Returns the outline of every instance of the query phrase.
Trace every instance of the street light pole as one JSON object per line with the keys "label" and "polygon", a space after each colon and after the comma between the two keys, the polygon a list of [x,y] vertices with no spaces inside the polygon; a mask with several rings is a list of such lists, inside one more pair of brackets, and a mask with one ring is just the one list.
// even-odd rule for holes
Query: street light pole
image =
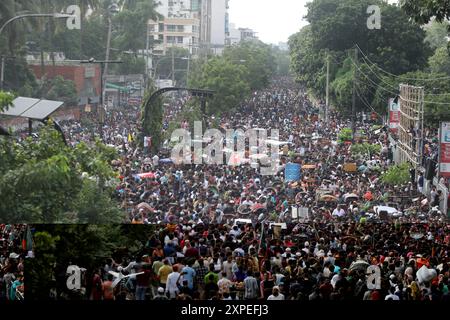
{"label": "street light pole", "polygon": [[3,90],[4,78],[4,72],[5,62],[5,58],[2,54],[1,59],[1,70],[0,74],[1,72],[0,81],[0,90]]}
{"label": "street light pole", "polygon": [[[0,28],[0,36],[7,25],[16,20],[25,18],[30,17],[43,17],[64,18],[70,18],[75,16],[69,14],[53,13],[49,13],[47,14],[25,14],[16,16],[11,18],[4,23]],[[1,60],[0,81],[0,90],[3,90],[4,84],[4,79],[5,59],[6,57],[2,55]]]}
{"label": "street light pole", "polygon": [[103,83],[108,72],[108,65],[110,53],[111,36],[112,32],[112,21],[111,16],[116,13],[119,12],[119,8],[117,4],[113,2],[108,8],[108,30],[107,39],[106,52],[104,66],[102,65],[103,72],[102,75],[102,93],[101,91],[102,100],[103,102],[104,96],[104,92],[105,84]]}
{"label": "street light pole", "polygon": [[[100,90],[101,90],[99,99],[100,101],[99,103],[100,107],[104,113],[104,116],[100,117],[99,121],[102,125],[104,121],[103,117],[106,116],[106,113],[104,105],[104,98],[103,94],[105,90],[104,77],[104,66],[108,64],[109,63],[123,63],[123,61],[117,60],[102,60],[98,61],[93,58],[92,58],[88,60],[84,60],[80,61],[80,63],[85,64],[100,64],[101,69],[100,74],[101,79],[100,80]],[[103,124],[101,127],[100,134],[103,139]],[[97,107],[97,115],[99,115],[99,111]]]}

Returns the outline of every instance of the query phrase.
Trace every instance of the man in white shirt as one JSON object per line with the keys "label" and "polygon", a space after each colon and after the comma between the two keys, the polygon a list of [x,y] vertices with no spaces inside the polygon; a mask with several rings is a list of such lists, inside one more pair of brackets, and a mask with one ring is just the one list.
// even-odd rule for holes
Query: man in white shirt
{"label": "man in white shirt", "polygon": [[236,238],[237,237],[241,234],[241,230],[239,229],[237,225],[235,225],[229,233],[232,236]]}
{"label": "man in white shirt", "polygon": [[226,272],[222,272],[222,277],[218,282],[217,284],[219,288],[219,293],[223,294],[224,293],[230,293],[230,289],[232,285],[232,282],[225,276],[227,276]]}
{"label": "man in white shirt", "polygon": [[267,300],[285,300],[285,299],[284,295],[279,292],[279,288],[278,286],[274,286],[272,290],[272,295],[269,296]]}
{"label": "man in white shirt", "polygon": [[342,209],[340,205],[338,205],[336,209],[333,210],[332,215],[332,216],[343,217],[345,214],[345,210]]}
{"label": "man in white shirt", "polygon": [[398,296],[394,294],[395,290],[394,286],[393,288],[392,286],[389,291],[391,292],[387,295],[386,294],[385,300],[392,300],[396,301],[400,300],[399,296]]}
{"label": "man in white shirt", "polygon": [[174,265],[173,270],[173,272],[168,275],[167,280],[165,291],[167,295],[168,292],[169,294],[170,299],[175,299],[177,296],[179,292],[178,283],[180,279],[181,275],[178,271],[178,267]]}
{"label": "man in white shirt", "polygon": [[233,280],[233,265],[237,264],[233,261],[231,254],[227,258],[227,260],[223,262],[222,269],[222,271],[226,273],[226,278],[230,280]]}

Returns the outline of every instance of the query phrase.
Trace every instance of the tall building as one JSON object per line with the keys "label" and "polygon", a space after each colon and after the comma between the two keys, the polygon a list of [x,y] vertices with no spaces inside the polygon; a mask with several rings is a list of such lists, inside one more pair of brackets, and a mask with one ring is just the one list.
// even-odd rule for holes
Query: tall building
{"label": "tall building", "polygon": [[226,43],[226,38],[229,31],[228,4],[229,0],[198,0],[200,3],[200,18],[201,22],[200,41],[201,47],[204,49],[208,49],[217,54],[221,53]]}
{"label": "tall building", "polygon": [[150,42],[154,44],[153,49],[153,54],[165,55],[169,47],[179,47],[187,49],[192,55],[196,55],[198,50],[200,35],[200,16],[198,0],[159,0],[160,4],[156,10],[163,18],[156,21],[150,20],[148,24],[148,34]]}
{"label": "tall building", "polygon": [[246,28],[241,28],[237,29],[240,31],[240,41],[242,41],[254,39],[258,39],[258,38],[256,34],[258,33],[253,30],[254,29]]}
{"label": "tall building", "polygon": [[229,31],[228,24],[228,0],[159,0],[160,5],[155,10],[165,18],[156,21],[150,20],[148,27],[148,34],[152,43],[156,43],[153,48],[153,54],[165,54],[168,48],[172,46],[182,47],[189,50],[193,56],[197,54],[199,48],[206,48],[218,53],[224,48],[226,40],[226,36]]}
{"label": "tall building", "polygon": [[229,26],[229,31],[227,35],[226,41],[226,45],[234,45],[239,43],[241,39],[241,32],[237,29],[235,24],[234,23],[230,23]]}

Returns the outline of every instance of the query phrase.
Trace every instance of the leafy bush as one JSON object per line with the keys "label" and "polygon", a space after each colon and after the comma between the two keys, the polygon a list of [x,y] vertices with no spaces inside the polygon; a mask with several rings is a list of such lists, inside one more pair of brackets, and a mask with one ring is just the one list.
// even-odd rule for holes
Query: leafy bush
{"label": "leafy bush", "polygon": [[352,145],[351,150],[352,154],[357,155],[364,155],[369,154],[370,156],[375,154],[379,154],[381,151],[381,145],[377,144],[371,144],[364,142],[366,143],[360,143]]}
{"label": "leafy bush", "polygon": [[338,141],[339,143],[343,143],[343,142],[352,140],[352,129],[350,128],[344,128],[339,132],[338,137]]}
{"label": "leafy bush", "polygon": [[382,182],[387,184],[390,185],[401,185],[405,184],[410,180],[409,165],[408,163],[402,163],[402,164],[391,166],[386,172],[382,174],[381,178]]}

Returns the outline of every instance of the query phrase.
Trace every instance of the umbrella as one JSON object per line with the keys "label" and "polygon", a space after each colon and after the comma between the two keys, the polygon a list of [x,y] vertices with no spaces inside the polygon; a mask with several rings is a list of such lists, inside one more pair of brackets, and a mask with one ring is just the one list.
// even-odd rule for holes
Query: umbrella
{"label": "umbrella", "polygon": [[423,238],[424,234],[423,233],[419,233],[415,232],[416,233],[412,233],[410,234],[411,238],[416,239],[414,240],[418,240],[422,238]]}
{"label": "umbrella", "polygon": [[127,275],[124,275],[120,272],[109,271],[110,274],[115,278],[112,284],[112,288],[115,288],[122,280],[127,278],[136,276],[142,274],[144,274],[144,272],[135,273]]}
{"label": "umbrella", "polygon": [[352,262],[350,266],[350,270],[367,270],[367,269],[370,265],[369,263],[363,260],[358,260],[353,262]]}
{"label": "umbrella", "polygon": [[217,187],[215,186],[210,186],[209,189],[209,191],[213,192],[215,195],[219,195],[219,192]]}
{"label": "umbrella", "polygon": [[155,174],[151,172],[147,172],[149,173],[142,173],[137,175],[138,177],[142,179],[155,178]]}
{"label": "umbrella", "polygon": [[373,199],[373,195],[371,191],[367,191],[364,195],[364,199],[368,201],[374,200]]}
{"label": "umbrella", "polygon": [[253,204],[252,211],[256,212],[258,210],[266,208],[263,206],[265,205],[259,204],[261,203],[256,203],[254,206]]}
{"label": "umbrella", "polygon": [[237,213],[244,214],[249,214],[251,211],[250,205],[244,204],[243,204],[239,206],[237,211],[239,212]]}
{"label": "umbrella", "polygon": [[264,141],[268,144],[271,145],[279,146],[289,144],[289,142],[285,141],[281,141],[269,139],[269,140]]}
{"label": "umbrella", "polygon": [[344,197],[345,202],[354,201],[358,199],[359,197],[355,194],[351,193],[349,194],[345,194]]}
{"label": "umbrella", "polygon": [[143,209],[150,211],[154,210],[153,209],[148,203],[143,202],[143,203],[138,204],[137,207],[138,210]]}
{"label": "umbrella", "polygon": [[324,195],[319,198],[319,201],[330,202],[336,202],[338,199],[335,197],[331,195]]}
{"label": "umbrella", "polygon": [[360,165],[362,166],[359,166],[358,171],[363,172],[367,171],[368,168],[364,165]]}
{"label": "umbrella", "polygon": [[277,190],[275,188],[271,187],[267,187],[265,190],[265,191],[269,191],[270,192],[271,191],[275,194],[277,194]]}
{"label": "umbrella", "polygon": [[265,154],[253,154],[249,156],[249,158],[257,160],[259,160],[269,157]]}
{"label": "umbrella", "polygon": [[170,158],[167,158],[159,160],[160,163],[173,163],[173,160]]}

